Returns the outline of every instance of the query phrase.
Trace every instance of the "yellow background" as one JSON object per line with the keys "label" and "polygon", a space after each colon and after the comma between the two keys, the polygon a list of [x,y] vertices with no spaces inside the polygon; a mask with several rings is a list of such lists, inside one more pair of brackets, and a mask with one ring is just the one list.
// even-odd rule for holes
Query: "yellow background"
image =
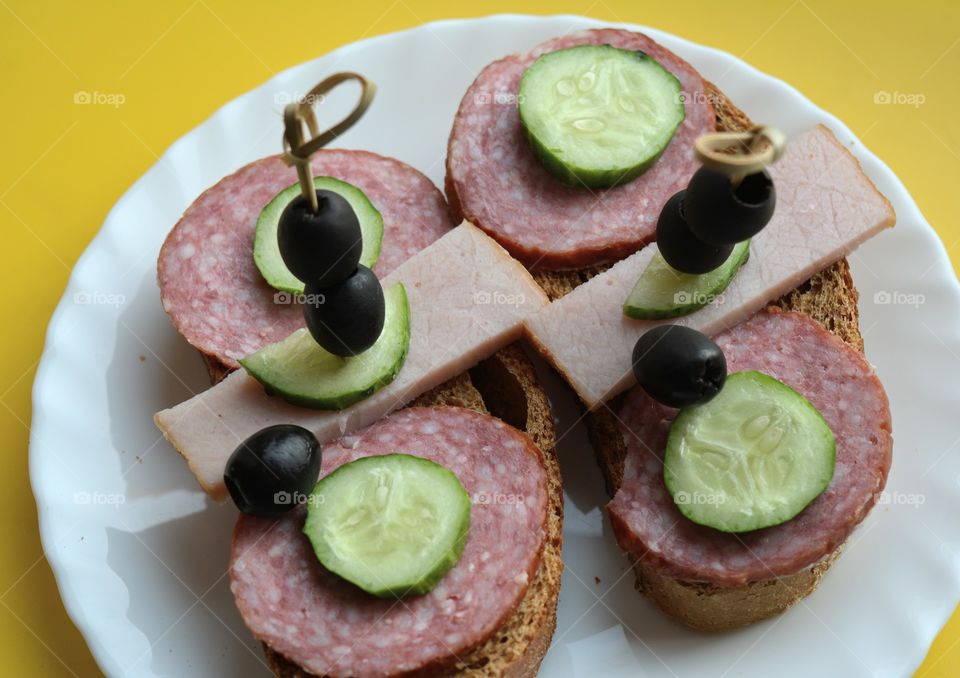
{"label": "yellow background", "polygon": [[[274,2],[229,2],[225,0],[165,0],[161,2],[58,2],[0,0],[0,73],[4,104],[0,108],[0,217],[3,239],[0,275],[5,330],[0,375],[0,411],[4,464],[0,480],[0,517],[5,525],[0,553],[0,641],[4,675],[99,675],[82,639],[65,614],[39,542],[35,506],[28,484],[27,451],[31,387],[48,319],[63,290],[72,265],[98,229],[109,208],[172,142],[208,117],[218,107],[284,69],[352,41],[442,18],[503,12],[574,13],[651,25],[743,57],[758,68],[790,83],[843,121],[900,176],[952,253],[955,268],[960,260],[957,198],[960,163],[960,4],[956,0],[899,2],[884,0],[766,0],[746,3],[622,0],[437,2],[425,0]],[[960,676],[960,614],[956,614],[934,644],[918,676]],[[120,107],[74,105],[73,94],[80,90],[122,94],[127,101]],[[923,95],[923,105],[877,105],[873,98],[878,91]]]}

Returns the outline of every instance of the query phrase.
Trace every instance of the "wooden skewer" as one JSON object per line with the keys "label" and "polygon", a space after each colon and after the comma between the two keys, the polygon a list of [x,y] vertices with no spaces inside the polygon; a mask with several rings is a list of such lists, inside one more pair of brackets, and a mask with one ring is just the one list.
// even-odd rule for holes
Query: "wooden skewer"
{"label": "wooden skewer", "polygon": [[[376,85],[358,74],[350,72],[341,72],[330,76],[314,87],[301,101],[289,104],[284,109],[283,159],[285,163],[296,167],[302,193],[309,202],[311,209],[315,213],[319,210],[309,156],[338,137],[358,121],[370,106],[376,92]],[[321,100],[325,94],[342,83],[352,80],[359,82],[361,89],[361,96],[353,111],[335,125],[320,134],[313,106],[311,102]],[[310,139],[304,138],[309,131]]]}
{"label": "wooden skewer", "polygon": [[766,167],[779,159],[786,149],[786,136],[775,127],[758,125],[745,132],[723,132],[704,135],[698,138],[695,143],[695,154],[703,165],[724,173],[730,176],[732,186],[736,188],[747,175],[762,171]]}
{"label": "wooden skewer", "polygon": [[293,164],[296,168],[302,194],[309,202],[311,211],[316,214],[319,210],[319,206],[314,185],[312,173],[308,156],[304,157],[297,155],[295,151],[304,145],[303,130],[304,121],[295,103],[286,107],[284,114],[285,131],[284,138],[285,142],[289,143],[291,150],[285,150],[284,158],[287,164]]}

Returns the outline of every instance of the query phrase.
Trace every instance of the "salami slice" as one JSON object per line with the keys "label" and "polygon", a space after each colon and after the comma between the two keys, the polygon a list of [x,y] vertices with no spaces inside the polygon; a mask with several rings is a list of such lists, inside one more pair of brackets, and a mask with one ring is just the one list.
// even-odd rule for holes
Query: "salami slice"
{"label": "salami slice", "polygon": [[[278,155],[252,162],[206,191],[190,206],[164,242],[158,261],[158,279],[164,308],[181,334],[195,347],[229,367],[237,368],[237,360],[268,344],[281,340],[303,325],[301,308],[288,294],[278,293],[264,281],[253,260],[252,250],[257,217],[264,206],[282,189],[296,182],[296,172],[281,161]],[[453,224],[442,194],[424,175],[402,162],[364,151],[323,150],[315,154],[311,163],[315,175],[330,175],[359,187],[383,216],[384,232],[381,253],[374,270],[381,277],[446,232]]]}
{"label": "salami slice", "polygon": [[357,434],[324,447],[322,475],[359,457],[395,453],[414,454],[440,463],[456,474],[472,499],[470,533],[461,559],[429,594],[400,600],[375,598],[323,569],[301,531],[306,513],[302,507],[276,521],[242,516],[235,529],[230,569],[231,587],[241,614],[254,635],[288,660],[319,676],[388,676],[448,665],[490,637],[520,603],[537,568],[545,534],[547,498],[546,478],[538,449],[526,436],[496,418],[456,407],[407,408]]}
{"label": "salami slice", "polygon": [[[459,107],[448,144],[445,189],[453,211],[482,228],[531,269],[573,269],[618,260],[653,239],[659,210],[669,197],[684,187],[698,166],[692,151],[695,138],[715,129],[715,113],[700,75],[685,61],[644,35],[613,29],[597,29],[575,33],[545,42],[528,54],[509,56],[486,66],[468,90]],[[651,169],[630,183],[606,191],[566,187],[545,171],[530,149],[521,127],[517,105],[518,86],[525,69],[541,54],[579,45],[604,44],[645,52],[679,78],[684,95],[685,119],[659,160]]]}
{"label": "salami slice", "polygon": [[619,412],[627,448],[623,484],[608,508],[618,542],[626,552],[673,578],[730,586],[795,574],[836,550],[866,515],[884,487],[891,462],[892,444],[889,405],[882,386],[864,357],[805,315],[766,311],[715,337],[724,351],[730,371],[759,370],[777,378],[804,395],[824,416],[836,439],[836,470],[829,488],[795,518],[781,525],[741,534],[724,533],[692,523],[680,513],[664,486],[662,455],[675,411],[655,402],[638,387],[628,392]]}

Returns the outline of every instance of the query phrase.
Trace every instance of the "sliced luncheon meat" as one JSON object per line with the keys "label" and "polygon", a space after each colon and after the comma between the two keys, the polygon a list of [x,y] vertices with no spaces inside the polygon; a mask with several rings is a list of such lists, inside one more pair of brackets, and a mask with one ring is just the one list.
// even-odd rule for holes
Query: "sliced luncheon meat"
{"label": "sliced luncheon meat", "polygon": [[[825,127],[819,126],[790,141],[785,156],[769,170],[776,183],[777,203],[771,222],[752,240],[749,259],[718,300],[687,316],[667,321],[688,326],[710,335],[737,324],[842,257],[896,221],[893,208],[862,171],[858,162]],[[527,333],[544,356],[562,373],[586,405],[592,408],[634,384],[630,352],[640,335],[661,321],[634,320],[622,314],[622,305],[656,250],[652,245],[622,261],[583,284],[527,321]]]}
{"label": "sliced luncheon meat", "polygon": [[886,482],[892,455],[891,420],[887,397],[876,375],[861,355],[807,316],[776,311],[762,313],[715,337],[726,356],[729,372],[757,370],[775,377],[805,396],[822,414],[836,439],[836,467],[830,486],[794,519],[776,526],[739,534],[726,533],[693,523],[682,515],[664,486],[662,459],[669,429],[677,411],[655,402],[638,386],[627,393],[618,415],[627,451],[622,485],[608,508],[618,542],[624,550],[672,578],[730,586],[792,574],[809,567],[837,549],[872,508]]}
{"label": "sliced luncheon meat", "polygon": [[[297,181],[295,169],[286,166],[277,155],[247,165],[206,191],[190,206],[168,236],[158,258],[158,278],[163,306],[180,333],[197,349],[230,368],[238,367],[237,360],[285,337],[304,325],[301,307],[282,294],[278,303],[275,291],[263,279],[254,262],[252,252],[256,223],[260,212],[276,194]],[[447,232],[453,224],[442,194],[423,174],[402,162],[365,151],[321,150],[310,161],[315,176],[329,175],[359,187],[383,217],[384,233],[380,256],[374,270],[380,276],[386,276],[402,262]]]}
{"label": "sliced luncheon meat", "polygon": [[527,436],[494,417],[459,408],[441,407],[405,409],[351,437],[324,446],[321,475],[326,475],[343,464],[367,456],[400,453],[424,457],[444,466],[455,474],[471,497],[470,528],[461,559],[428,594],[400,599],[375,598],[322,568],[302,530],[306,511],[301,507],[277,520],[241,516],[234,533],[230,571],[231,588],[244,621],[256,637],[291,662],[317,676],[369,678],[443,668],[487,640],[513,612],[525,594],[537,568],[544,539],[547,510],[547,484],[539,450]]}
{"label": "sliced luncheon meat", "polygon": [[[693,154],[693,142],[698,136],[715,130],[715,113],[700,75],[687,62],[644,35],[623,30],[597,29],[574,33],[545,42],[528,54],[508,56],[487,66],[468,89],[460,105],[449,139],[445,187],[452,209],[496,238],[512,254],[533,269],[574,269],[620,259],[653,239],[659,209],[673,193],[683,188],[699,166]],[[525,70],[541,54],[587,44],[609,44],[615,47],[645,52],[678,78],[683,92],[685,118],[659,160],[639,178],[613,189],[599,190],[564,186],[543,168],[524,137],[517,105],[518,86]]]}
{"label": "sliced luncheon meat", "polygon": [[524,318],[547,305],[546,296],[527,271],[492,239],[470,224],[463,223],[402,264],[382,281],[384,288],[401,281],[406,288],[410,310],[411,335],[407,357],[401,371],[391,383],[359,403],[341,411],[321,411],[294,406],[277,397],[268,396],[259,382],[240,369],[212,388],[179,405],[154,415],[157,426],[186,459],[203,488],[216,499],[226,498],[223,474],[227,459],[236,446],[254,432],[272,424],[295,423],[313,431],[323,443],[367,425],[472,366],[520,336]]}

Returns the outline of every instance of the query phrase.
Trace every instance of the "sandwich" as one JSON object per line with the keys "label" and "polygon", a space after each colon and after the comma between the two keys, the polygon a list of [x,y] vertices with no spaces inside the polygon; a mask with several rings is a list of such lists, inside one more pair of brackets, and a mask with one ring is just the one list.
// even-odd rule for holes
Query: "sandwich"
{"label": "sandwich", "polygon": [[[514,55],[483,70],[462,101],[448,146],[446,195],[459,216],[474,222],[532,270],[553,303],[525,320],[529,341],[558,370],[589,410],[589,432],[613,502],[607,507],[618,542],[637,570],[637,586],[666,612],[696,629],[724,630],[752,623],[786,610],[812,591],[883,490],[893,451],[888,400],[871,367],[862,357],[856,291],[844,256],[896,221],[891,206],[864,174],[852,155],[823,126],[801,133],[771,168],[738,177],[745,192],[726,205],[733,181],[706,164],[702,169],[693,148],[708,137],[751,138],[752,120],[690,66],[644,36],[612,29],[589,30],[546,42],[526,55]],[[785,443],[771,446],[770,459],[753,460],[730,447],[747,449],[747,442],[682,438],[675,422],[689,404],[690,417],[698,404],[703,421],[725,421],[720,404],[670,403],[684,384],[682,370],[692,365],[701,387],[712,366],[726,359],[726,372],[761,372],[813,406],[831,430],[817,466]],[[818,476],[800,499],[758,489],[807,473]],[[639,117],[654,129],[647,146],[625,149]],[[723,230],[744,229],[744,223],[724,223],[731,209],[740,210],[728,221],[760,219],[753,233],[742,232],[726,240]],[[765,501],[776,521],[748,520]],[[708,458],[692,475],[687,467],[694,455]],[[692,353],[707,354],[714,363],[696,361]],[[733,383],[724,392],[736,408]],[[758,192],[756,205],[738,197]],[[668,325],[697,331],[667,333]]]}
{"label": "sandwich", "polygon": [[[551,411],[529,358],[517,343],[527,308],[541,308],[547,300],[527,272],[491,239],[468,224],[454,228],[444,198],[426,177],[402,162],[364,151],[324,149],[310,155],[312,180],[319,203],[313,218],[328,241],[319,245],[288,227],[300,195],[296,173],[275,155],[241,168],[198,197],[169,234],[159,254],[158,278],[163,306],[178,330],[202,355],[214,387],[196,400],[157,414],[157,423],[178,449],[195,452],[187,459],[203,487],[216,500],[232,497],[242,512],[236,526],[229,566],[232,588],[243,620],[262,642],[267,663],[277,675],[393,675],[416,672],[474,675],[534,675],[552,639],[560,585],[563,499]],[[304,326],[311,297],[327,296],[319,314],[345,343],[356,341],[357,310],[340,319],[328,309],[336,295],[363,275],[373,280],[385,307],[376,342],[346,357],[325,351]],[[332,521],[349,509],[355,517],[364,507],[350,504],[369,478],[386,474],[401,509],[426,515],[413,522],[354,522],[344,534],[329,527],[304,533],[319,495],[310,492],[318,478],[336,479],[349,497],[326,503],[320,515]],[[321,559],[311,538],[339,545],[361,531],[369,543],[389,542],[398,549],[391,558],[422,564],[399,575],[390,562],[381,562],[381,577],[370,580],[366,559],[359,576],[346,557],[336,565]],[[313,289],[302,269],[337,247],[338,229],[357,231],[344,242],[354,256],[344,280]],[[465,498],[466,512],[432,501],[446,489],[454,499]],[[439,489],[404,507],[403,500],[431,483]],[[301,497],[282,481],[308,478]],[[212,459],[195,454],[203,440]],[[433,528],[436,542],[420,538]],[[297,252],[308,252],[308,262],[297,261]],[[484,272],[464,277],[465,268]]]}

